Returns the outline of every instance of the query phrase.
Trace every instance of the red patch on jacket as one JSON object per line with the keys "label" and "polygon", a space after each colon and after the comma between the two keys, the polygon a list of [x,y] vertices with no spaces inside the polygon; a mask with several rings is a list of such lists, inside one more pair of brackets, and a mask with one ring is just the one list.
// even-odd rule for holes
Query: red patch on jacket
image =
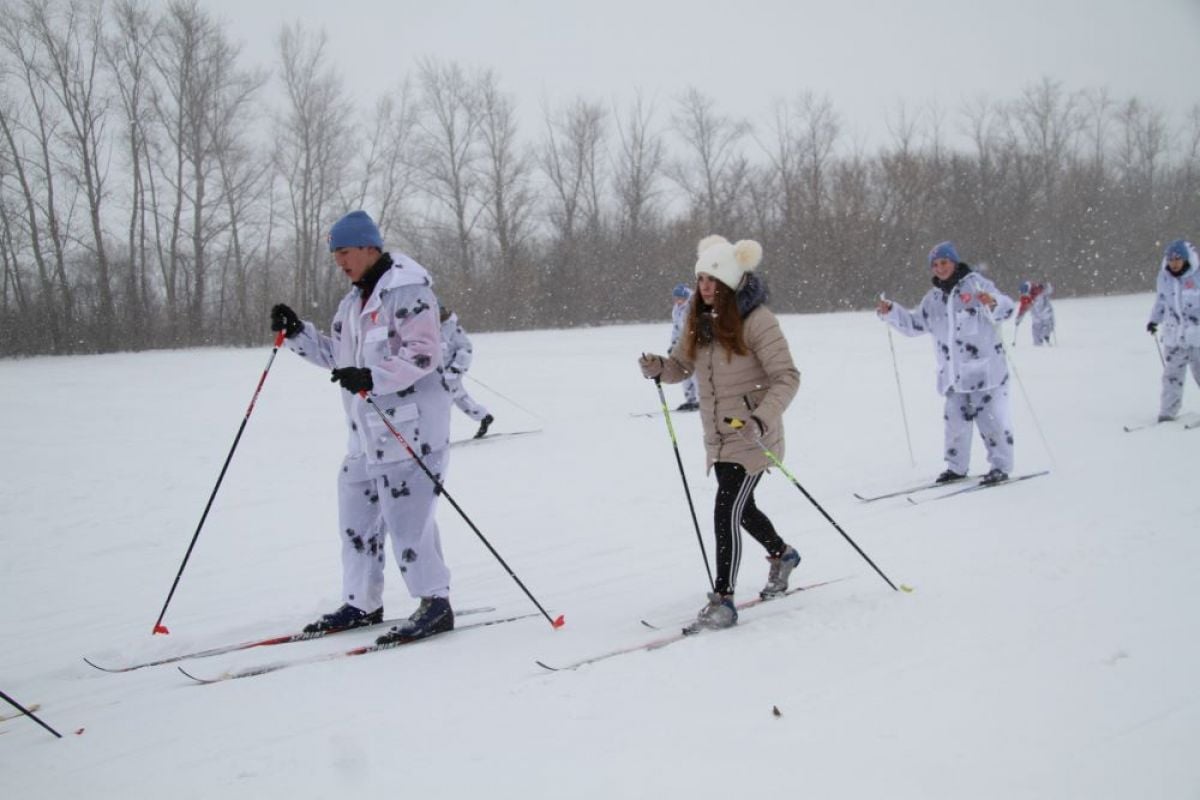
{"label": "red patch on jacket", "polygon": [[964,305],[970,303],[972,298],[972,294],[968,292],[963,292],[959,295],[961,301]]}

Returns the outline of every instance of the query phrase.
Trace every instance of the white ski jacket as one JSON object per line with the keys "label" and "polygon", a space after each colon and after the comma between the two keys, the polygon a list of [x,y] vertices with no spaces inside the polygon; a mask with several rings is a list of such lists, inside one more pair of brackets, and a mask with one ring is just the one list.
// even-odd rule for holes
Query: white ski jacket
{"label": "white ski jacket", "polygon": [[[918,307],[909,310],[894,302],[884,320],[903,334],[910,337],[929,333],[933,338],[938,367],[937,391],[944,396],[948,391],[966,392],[981,391],[999,386],[1007,379],[1008,373],[1005,351],[998,330],[998,324],[1011,316],[1015,308],[1015,301],[1000,292],[990,280],[973,271],[965,275],[948,294],[935,287],[924,296]],[[996,306],[992,311],[977,298],[985,292],[995,298]]]}
{"label": "white ski jacket", "polygon": [[1157,278],[1157,292],[1149,322],[1162,325],[1162,342],[1168,347],[1200,347],[1200,264],[1195,246],[1189,242],[1187,246],[1189,266],[1177,277],[1169,271],[1164,257]]}
{"label": "white ski jacket", "polygon": [[451,312],[440,328],[443,362],[447,371],[453,370],[460,374],[467,372],[471,365],[473,358],[473,349],[469,338],[461,326],[456,313]]}
{"label": "white ski jacket", "polygon": [[[443,382],[438,300],[432,290],[432,280],[427,270],[403,253],[392,252],[392,267],[382,276],[364,305],[358,289],[353,287],[341,301],[334,316],[330,335],[322,334],[313,323],[305,321],[303,331],[286,341],[289,349],[315,365],[329,369],[351,366],[371,368],[373,388],[369,396],[419,456],[448,447],[451,398]],[[363,398],[340,389],[348,430],[347,455],[352,458],[365,456],[368,470],[410,458],[407,451]]]}

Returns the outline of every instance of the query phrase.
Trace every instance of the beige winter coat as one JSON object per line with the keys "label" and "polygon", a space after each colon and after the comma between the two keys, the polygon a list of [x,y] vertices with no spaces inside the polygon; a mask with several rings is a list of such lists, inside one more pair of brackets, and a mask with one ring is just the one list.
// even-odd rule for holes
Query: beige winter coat
{"label": "beige winter coat", "polygon": [[[750,353],[729,357],[723,347],[716,343],[698,347],[694,363],[685,358],[683,336],[665,360],[661,380],[665,383],[678,383],[694,373],[698,390],[708,469],[716,462],[731,462],[741,464],[750,475],[768,469],[771,463],[755,439],[756,428],[750,417],[756,415],[766,428],[761,443],[782,461],[784,457],[784,430],[782,415],[798,391],[800,377],[776,317],[767,307],[759,305],[744,320],[744,338]],[[728,418],[739,418],[747,423],[746,432],[738,432],[724,421]]]}

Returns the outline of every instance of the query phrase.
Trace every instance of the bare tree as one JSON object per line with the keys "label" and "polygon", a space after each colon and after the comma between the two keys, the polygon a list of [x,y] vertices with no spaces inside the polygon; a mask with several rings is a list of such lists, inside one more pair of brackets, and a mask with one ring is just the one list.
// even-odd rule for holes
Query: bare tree
{"label": "bare tree", "polygon": [[478,87],[480,122],[479,130],[482,158],[479,163],[479,182],[487,229],[490,236],[489,249],[494,250],[500,274],[495,277],[502,281],[518,280],[527,285],[532,283],[533,275],[521,261],[521,254],[532,231],[530,221],[533,208],[533,197],[530,185],[532,168],[532,155],[519,143],[514,102],[501,91],[495,74],[489,71],[480,76]]}
{"label": "bare tree", "polygon": [[[64,351],[77,320],[74,292],[66,271],[66,250],[70,231],[68,218],[59,207],[55,145],[62,122],[52,109],[53,99],[47,86],[49,71],[44,50],[31,32],[30,7],[23,7],[21,11],[0,15],[0,42],[7,57],[6,71],[15,76],[26,96],[24,103],[7,97],[0,100],[0,129],[23,205],[22,220],[25,227],[31,256],[36,266],[40,291],[40,303],[48,318],[47,326],[53,352]],[[70,198],[64,207],[70,208]]]}
{"label": "bare tree", "polygon": [[46,88],[57,103],[64,122],[61,136],[64,172],[84,197],[91,233],[91,255],[95,268],[92,284],[97,308],[93,335],[99,347],[107,349],[115,335],[114,324],[115,313],[109,274],[110,270],[102,217],[102,206],[105,198],[106,148],[105,126],[109,100],[100,84],[100,55],[103,38],[103,1],[70,0],[60,5],[54,0],[26,0],[24,11],[27,33],[34,38],[44,57]]}
{"label": "bare tree", "polygon": [[682,188],[701,227],[710,232],[723,231],[732,232],[742,227],[744,192],[749,172],[748,160],[740,150],[741,142],[751,130],[749,123],[716,113],[713,99],[690,87],[679,100],[677,109],[672,119],[674,130],[685,143],[684,157],[671,161],[666,173]]}
{"label": "bare tree", "polygon": [[406,207],[418,190],[418,158],[415,141],[419,110],[410,81],[405,80],[379,99],[372,115],[373,125],[365,141],[365,152],[357,169],[359,176],[358,185],[346,204],[348,208],[373,208],[375,220],[382,231],[399,230],[404,238],[415,238],[416,231],[408,219]]}
{"label": "bare tree", "polygon": [[664,171],[666,155],[662,135],[652,128],[654,109],[639,91],[631,103],[624,121],[617,113],[617,125],[619,148],[615,158],[614,181],[618,208],[617,212],[621,238],[634,245],[639,244],[645,231],[656,221],[660,208],[659,203],[662,192],[659,183]]}
{"label": "bare tree", "polygon": [[149,56],[157,36],[157,24],[146,9],[135,0],[118,0],[113,10],[115,33],[105,39],[104,57],[123,113],[123,138],[128,161],[127,187],[128,195],[128,220],[126,246],[128,263],[122,284],[123,290],[120,304],[128,323],[125,334],[128,340],[140,345],[146,335],[152,304],[149,275],[148,217],[152,212],[148,185],[152,180],[149,128],[153,123],[150,99],[152,70]]}
{"label": "bare tree", "polygon": [[427,58],[419,62],[418,73],[422,111],[418,134],[424,188],[443,215],[432,220],[438,240],[448,242],[466,291],[471,291],[476,274],[476,226],[483,209],[478,196],[479,129],[481,122],[479,93],[458,64],[446,64]]}
{"label": "bare tree", "polygon": [[544,204],[544,213],[549,226],[549,237],[543,281],[546,287],[544,304],[549,322],[563,324],[578,321],[571,312],[571,299],[578,295],[584,283],[580,259],[582,244],[590,232],[596,237],[601,226],[600,207],[606,116],[603,106],[578,99],[557,111],[543,109],[545,133],[538,155],[538,162],[551,190]]}
{"label": "bare tree", "polygon": [[330,205],[336,196],[340,178],[351,156],[353,132],[347,123],[351,106],[346,99],[342,79],[332,68],[324,67],[327,38],[324,32],[311,35],[298,22],[283,28],[278,39],[282,77],[286,91],[287,105],[276,132],[276,165],[289,197],[295,271],[294,302],[310,310],[332,310],[332,291],[322,235],[326,228]]}

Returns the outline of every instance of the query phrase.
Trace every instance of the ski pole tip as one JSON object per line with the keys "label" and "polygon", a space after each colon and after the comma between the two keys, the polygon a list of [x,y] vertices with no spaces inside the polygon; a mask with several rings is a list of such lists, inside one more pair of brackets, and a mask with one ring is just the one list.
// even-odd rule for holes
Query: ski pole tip
{"label": "ski pole tip", "polygon": [[562,628],[565,624],[565,615],[559,615],[556,619],[552,620],[552,626],[555,630]]}
{"label": "ski pole tip", "polygon": [[160,624],[156,624],[153,629],[152,635],[169,635],[170,631],[165,625]]}

